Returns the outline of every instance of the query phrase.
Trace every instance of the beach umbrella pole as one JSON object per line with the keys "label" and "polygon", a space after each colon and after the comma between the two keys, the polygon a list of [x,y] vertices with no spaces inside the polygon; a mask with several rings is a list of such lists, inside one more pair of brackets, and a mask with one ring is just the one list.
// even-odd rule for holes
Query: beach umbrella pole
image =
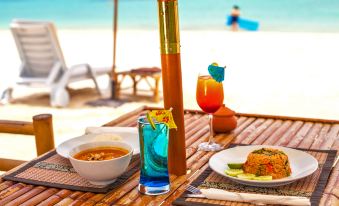
{"label": "beach umbrella pole", "polygon": [[116,67],[116,50],[117,36],[118,18],[118,0],[114,0],[114,4],[113,21],[113,63],[111,73],[111,99],[116,99],[118,94],[116,93],[118,92],[117,83]]}
{"label": "beach umbrella pole", "polygon": [[177,130],[170,130],[169,139],[169,151],[168,155],[169,173],[176,175],[186,175],[186,159],[185,140],[184,117],[183,100],[181,67],[179,34],[178,15],[178,0],[158,0],[159,27],[160,35],[161,58],[163,85],[164,106],[166,109],[173,108],[173,116],[178,128]]}

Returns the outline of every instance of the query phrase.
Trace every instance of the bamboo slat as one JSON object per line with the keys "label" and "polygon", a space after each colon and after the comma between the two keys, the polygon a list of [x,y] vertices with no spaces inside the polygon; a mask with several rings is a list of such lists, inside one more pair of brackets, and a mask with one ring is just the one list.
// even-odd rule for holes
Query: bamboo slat
{"label": "bamboo slat", "polygon": [[20,205],[34,197],[40,194],[47,189],[45,187],[37,186],[39,187],[35,187],[29,191],[25,193],[19,197],[8,203],[7,206],[15,206]]}
{"label": "bamboo slat", "polygon": [[50,188],[37,195],[33,197],[27,201],[21,204],[21,206],[27,206],[36,205],[43,201],[47,199],[51,196],[58,192],[58,189],[52,188]]}
{"label": "bamboo slat", "polygon": [[334,125],[332,126],[330,131],[326,137],[326,139],[323,143],[321,147],[321,148],[326,149],[330,149],[333,144],[334,144],[335,140],[338,140],[339,138],[338,134],[339,130],[339,125]]}
{"label": "bamboo slat", "polygon": [[242,122],[239,121],[238,124],[237,128],[235,128],[232,132],[232,134],[236,137],[244,130],[245,130],[247,125],[248,125],[253,121],[255,120],[253,119],[249,118],[251,119],[246,119]]}
{"label": "bamboo slat", "polygon": [[263,131],[265,131],[273,122],[273,120],[271,119],[267,119],[266,121],[265,119],[265,123],[264,121],[255,131],[257,132],[252,132],[251,134],[246,137],[247,138],[243,140],[242,143],[247,144],[249,144],[254,141],[257,137],[261,135]]}
{"label": "bamboo slat", "polygon": [[327,124],[325,124],[315,138],[313,144],[312,142],[311,148],[319,148],[321,145],[325,140],[325,138],[327,134],[330,129],[331,125]]}
{"label": "bamboo slat", "polygon": [[335,195],[335,191],[339,198],[339,195],[339,167],[335,168],[337,169],[333,169],[331,176],[329,179],[327,186],[325,190],[325,193],[334,193]]}
{"label": "bamboo slat", "polygon": [[281,137],[278,136],[276,140],[278,140],[275,142],[274,140],[273,142],[271,141],[272,144],[279,145],[284,145],[288,144],[289,141],[295,136],[298,131],[302,126],[304,123],[301,121],[295,121]]}
{"label": "bamboo slat", "polygon": [[202,129],[200,128],[199,130],[193,129],[191,131],[187,132],[188,139],[186,139],[185,143],[187,148],[188,145],[193,145],[193,143],[199,141],[199,138],[200,140],[202,136],[207,134],[208,137],[209,135],[209,128],[205,123],[205,125]]}
{"label": "bamboo slat", "polygon": [[236,119],[237,117],[237,126],[238,128],[240,124],[241,125],[245,120],[246,122],[247,117],[244,117],[240,116],[242,117],[237,116]]}
{"label": "bamboo slat", "polygon": [[273,119],[288,120],[297,121],[314,122],[326,123],[335,124],[339,124],[339,120],[326,119],[314,118],[297,117],[289,116],[270,115],[262,114],[258,114],[240,113],[236,113],[236,115],[240,116],[253,117],[258,118]]}
{"label": "bamboo slat", "polygon": [[285,121],[284,121],[280,127],[271,135],[266,138],[267,139],[262,139],[262,138],[257,140],[258,144],[260,140],[260,144],[265,144],[269,145],[273,144],[279,140],[290,128],[293,123],[292,121],[289,120]]}
{"label": "bamboo slat", "polygon": [[257,119],[252,123],[248,126],[247,126],[245,130],[237,136],[235,142],[238,143],[243,141],[244,140],[255,131],[256,131],[259,126],[265,122],[265,119],[259,118],[261,119]]}
{"label": "bamboo slat", "polygon": [[85,201],[95,195],[94,194],[94,193],[87,192],[87,193],[82,194],[82,195],[75,199],[75,201],[74,201],[70,204],[68,205],[71,206],[78,206],[82,205]]}
{"label": "bamboo slat", "polygon": [[202,121],[201,116],[196,116],[198,117],[192,117],[188,119],[191,121],[184,121],[186,122],[185,125],[186,125],[185,129],[186,135],[186,139],[188,139],[192,134],[195,131],[199,130],[199,126],[198,128],[197,124],[202,123],[202,124],[206,124],[206,122],[204,121]]}
{"label": "bamboo slat", "polygon": [[51,196],[50,197],[39,204],[37,205],[40,206],[51,206],[57,204],[59,202],[63,199],[69,196],[72,192],[69,190],[63,189]]}
{"label": "bamboo slat", "polygon": [[5,199],[0,200],[0,205],[4,205],[19,197],[32,189],[33,187],[32,185],[28,185],[26,186],[14,193],[4,198]]}
{"label": "bamboo slat", "polygon": [[81,192],[77,191],[73,193],[68,196],[61,201],[54,205],[59,206],[65,206],[69,205],[80,196],[84,194],[84,192]]}
{"label": "bamboo slat", "polygon": [[253,140],[252,144],[261,144],[267,139],[271,136],[282,126],[283,122],[282,120],[277,120],[275,121],[261,134],[255,139]]}
{"label": "bamboo slat", "polygon": [[[243,132],[243,130],[247,129],[247,126],[251,125],[252,123],[253,122],[257,119],[252,117],[251,118],[247,118],[243,123],[243,124],[236,126],[238,127],[234,130],[237,130]],[[236,137],[238,138],[234,140],[237,141],[237,140],[239,137],[239,136],[240,132]]]}
{"label": "bamboo slat", "polygon": [[314,141],[317,135],[320,131],[323,125],[322,123],[316,123],[312,128],[312,129],[307,135],[300,143],[298,146],[298,147],[303,148],[309,148]]}
{"label": "bamboo slat", "polygon": [[[60,206],[71,205],[82,205],[86,206],[99,205],[103,206],[114,205],[170,205],[185,189],[186,185],[195,179],[208,165],[208,160],[215,153],[211,152],[197,151],[197,148],[200,143],[208,140],[209,133],[208,122],[205,114],[199,111],[185,111],[186,157],[186,162],[189,173],[179,177],[171,175],[171,192],[157,197],[142,195],[138,192],[137,187],[139,180],[139,172],[135,173],[128,181],[117,189],[105,194],[96,194],[65,190],[59,190],[52,188],[39,187],[6,181],[0,182],[0,205],[5,202],[9,205],[33,205],[38,204],[42,206],[56,205]],[[233,142],[239,143],[282,145],[318,149],[339,149],[339,121],[331,120],[323,120],[304,118],[296,118],[265,115],[237,114],[238,127],[229,134],[217,134],[213,139],[226,147]],[[339,163],[332,173],[327,185],[320,205],[332,205],[338,203],[339,167]],[[118,119],[107,123],[106,126],[136,126],[136,118],[146,109],[154,109],[156,108],[142,107],[118,118]],[[241,205],[238,203],[226,204],[229,205]],[[210,201],[216,203],[223,203],[219,201]]]}
{"label": "bamboo slat", "polygon": [[1,200],[14,193],[26,186],[26,185],[21,183],[17,183],[17,184],[12,185],[4,190],[3,189],[0,193],[0,200]]}
{"label": "bamboo slat", "polygon": [[136,173],[136,174],[132,176],[128,182],[128,184],[124,184],[123,186],[118,189],[120,190],[115,190],[109,193],[99,202],[99,205],[104,205],[112,203],[116,201],[134,188],[138,185],[139,181],[139,173]]}
{"label": "bamboo slat", "polygon": [[12,181],[4,181],[0,183],[0,191],[2,191],[11,186],[14,184]]}
{"label": "bamboo slat", "polygon": [[287,142],[284,142],[282,145],[282,146],[295,147],[304,139],[311,128],[312,128],[313,124],[314,123],[306,122],[303,126],[294,137],[294,138]]}
{"label": "bamboo slat", "polygon": [[[190,123],[188,122],[192,121],[192,119],[196,119],[195,116],[191,115],[193,114],[186,113],[185,115],[184,113],[184,122],[186,126],[188,124],[186,123]],[[187,129],[185,126],[185,130],[187,130]]]}
{"label": "bamboo slat", "polygon": [[87,200],[85,200],[87,201],[83,203],[82,206],[92,206],[94,205],[102,199],[104,198],[105,194],[97,194],[93,196]]}

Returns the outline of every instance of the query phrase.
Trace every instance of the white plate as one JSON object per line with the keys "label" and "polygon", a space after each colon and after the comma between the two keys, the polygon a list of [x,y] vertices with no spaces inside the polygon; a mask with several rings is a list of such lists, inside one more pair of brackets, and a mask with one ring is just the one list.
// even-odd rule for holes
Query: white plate
{"label": "white plate", "polygon": [[[109,132],[107,132],[107,133],[116,135],[121,137],[122,139],[121,141],[129,144],[133,147],[134,151],[133,154],[138,154],[140,150],[139,147],[139,141],[137,128],[133,127],[111,127]],[[95,137],[99,135],[101,133],[96,133],[94,134],[88,134],[76,137],[68,140],[62,143],[58,146],[56,150],[58,154],[66,158],[68,158],[70,150],[79,145],[82,144],[95,141]]]}
{"label": "white plate", "polygon": [[[261,187],[274,187],[291,183],[297,180],[305,177],[310,175],[316,171],[318,167],[318,161],[311,155],[303,151],[284,147],[277,146],[261,145],[255,145],[251,146],[239,146],[221,151],[215,154],[209,159],[209,164],[210,168],[219,174],[224,176],[236,182],[246,185]],[[244,163],[246,160],[249,153],[255,150],[259,149],[264,148],[273,148],[278,149],[282,151],[288,156],[292,172],[291,176],[285,178],[268,181],[246,180],[233,177],[227,175],[223,172],[228,169],[227,163]]]}

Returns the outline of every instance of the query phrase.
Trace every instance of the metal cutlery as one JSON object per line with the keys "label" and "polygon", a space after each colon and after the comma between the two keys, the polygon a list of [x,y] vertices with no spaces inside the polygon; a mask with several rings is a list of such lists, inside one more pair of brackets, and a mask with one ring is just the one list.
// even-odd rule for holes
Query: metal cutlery
{"label": "metal cutlery", "polygon": [[185,189],[193,194],[185,194],[184,197],[191,198],[207,198],[201,193],[200,189],[197,188],[191,185],[189,185],[186,187],[187,188]]}

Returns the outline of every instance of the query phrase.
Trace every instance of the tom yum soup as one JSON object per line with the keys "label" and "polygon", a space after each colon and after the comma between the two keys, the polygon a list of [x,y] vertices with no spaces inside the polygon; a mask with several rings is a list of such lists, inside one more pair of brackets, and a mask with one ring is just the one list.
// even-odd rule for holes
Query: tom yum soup
{"label": "tom yum soup", "polygon": [[73,156],[76,159],[86,161],[99,161],[108,160],[121,157],[129,153],[129,151],[123,148],[115,147],[98,147],[94,148],[82,151],[78,153]]}

